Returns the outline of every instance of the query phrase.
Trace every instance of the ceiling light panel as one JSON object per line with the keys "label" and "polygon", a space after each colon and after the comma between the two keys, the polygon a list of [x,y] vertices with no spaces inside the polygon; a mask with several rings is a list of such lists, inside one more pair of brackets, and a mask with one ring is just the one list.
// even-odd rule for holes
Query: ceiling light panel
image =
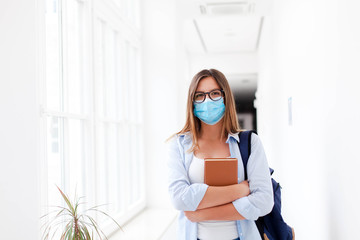
{"label": "ceiling light panel", "polygon": [[200,5],[200,10],[201,14],[206,15],[246,15],[253,14],[255,11],[255,3],[243,2],[213,2],[211,3],[207,3]]}

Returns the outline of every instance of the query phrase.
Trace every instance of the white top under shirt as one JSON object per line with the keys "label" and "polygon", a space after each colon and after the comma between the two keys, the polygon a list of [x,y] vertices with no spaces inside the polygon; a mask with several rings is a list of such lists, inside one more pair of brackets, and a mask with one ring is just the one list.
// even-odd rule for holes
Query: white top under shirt
{"label": "white top under shirt", "polygon": [[[198,232],[197,237],[201,240],[230,240],[238,238],[238,234],[237,230],[236,221],[228,220],[221,221],[217,220],[210,220],[206,221],[198,222],[197,226]],[[188,171],[189,179],[191,184],[196,183],[204,183],[204,159],[197,158],[194,154],[193,158],[189,168],[189,173]]]}

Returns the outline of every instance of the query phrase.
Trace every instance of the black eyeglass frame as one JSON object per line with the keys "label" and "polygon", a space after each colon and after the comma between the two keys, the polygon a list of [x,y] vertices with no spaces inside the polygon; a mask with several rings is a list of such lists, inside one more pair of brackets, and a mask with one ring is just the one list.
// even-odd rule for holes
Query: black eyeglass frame
{"label": "black eyeglass frame", "polygon": [[[210,93],[216,91],[220,91],[222,93],[222,97],[224,97],[224,95],[225,95],[223,90],[221,89],[214,89],[208,92],[204,92],[200,91],[195,92],[193,99],[194,104],[195,103],[201,103],[205,101],[206,99],[206,95],[208,95],[209,98],[213,101],[218,101],[222,98],[216,99],[212,99],[212,96],[211,98]],[[195,101],[195,95],[198,93],[203,93],[205,95],[204,99],[200,102],[199,101]]]}

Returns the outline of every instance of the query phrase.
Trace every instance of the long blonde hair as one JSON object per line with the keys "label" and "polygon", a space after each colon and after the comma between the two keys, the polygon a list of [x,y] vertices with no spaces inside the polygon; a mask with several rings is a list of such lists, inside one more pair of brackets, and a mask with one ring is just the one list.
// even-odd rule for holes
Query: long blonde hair
{"label": "long blonde hair", "polygon": [[198,143],[198,137],[200,133],[201,124],[199,119],[194,116],[193,109],[193,101],[194,95],[200,81],[201,80],[206,77],[212,77],[217,82],[220,87],[224,92],[224,101],[225,107],[224,122],[223,122],[221,138],[225,137],[230,133],[236,133],[241,131],[238,122],[234,98],[227,80],[223,73],[215,69],[203,69],[194,76],[190,84],[188,94],[186,116],[186,122],[184,127],[178,132],[169,137],[168,140],[172,138],[175,134],[184,134],[190,132],[192,136],[192,146],[189,151],[192,152],[199,148]]}

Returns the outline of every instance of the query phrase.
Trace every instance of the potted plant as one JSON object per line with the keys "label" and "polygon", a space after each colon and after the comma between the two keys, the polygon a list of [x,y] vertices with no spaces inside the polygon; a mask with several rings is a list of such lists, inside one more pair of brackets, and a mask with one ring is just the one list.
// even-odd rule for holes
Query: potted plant
{"label": "potted plant", "polygon": [[[109,215],[103,211],[102,211],[97,208],[103,205],[94,206],[80,213],[79,210],[79,206],[84,203],[79,200],[83,197],[77,198],[76,197],[72,203],[69,198],[58,186],[56,186],[60,192],[62,197],[66,204],[66,207],[56,206],[59,209],[46,214],[41,217],[42,218],[54,214],[51,220],[44,224],[45,228],[42,237],[43,240],[48,240],[53,238],[58,229],[54,230],[54,228],[63,223],[65,226],[60,235],[60,240],[94,240],[94,234],[99,236],[100,240],[108,239],[99,226],[95,219],[87,214],[91,211],[95,211],[105,215],[114,221],[121,230],[122,230],[121,226]],[[51,233],[52,235],[50,239]]]}

